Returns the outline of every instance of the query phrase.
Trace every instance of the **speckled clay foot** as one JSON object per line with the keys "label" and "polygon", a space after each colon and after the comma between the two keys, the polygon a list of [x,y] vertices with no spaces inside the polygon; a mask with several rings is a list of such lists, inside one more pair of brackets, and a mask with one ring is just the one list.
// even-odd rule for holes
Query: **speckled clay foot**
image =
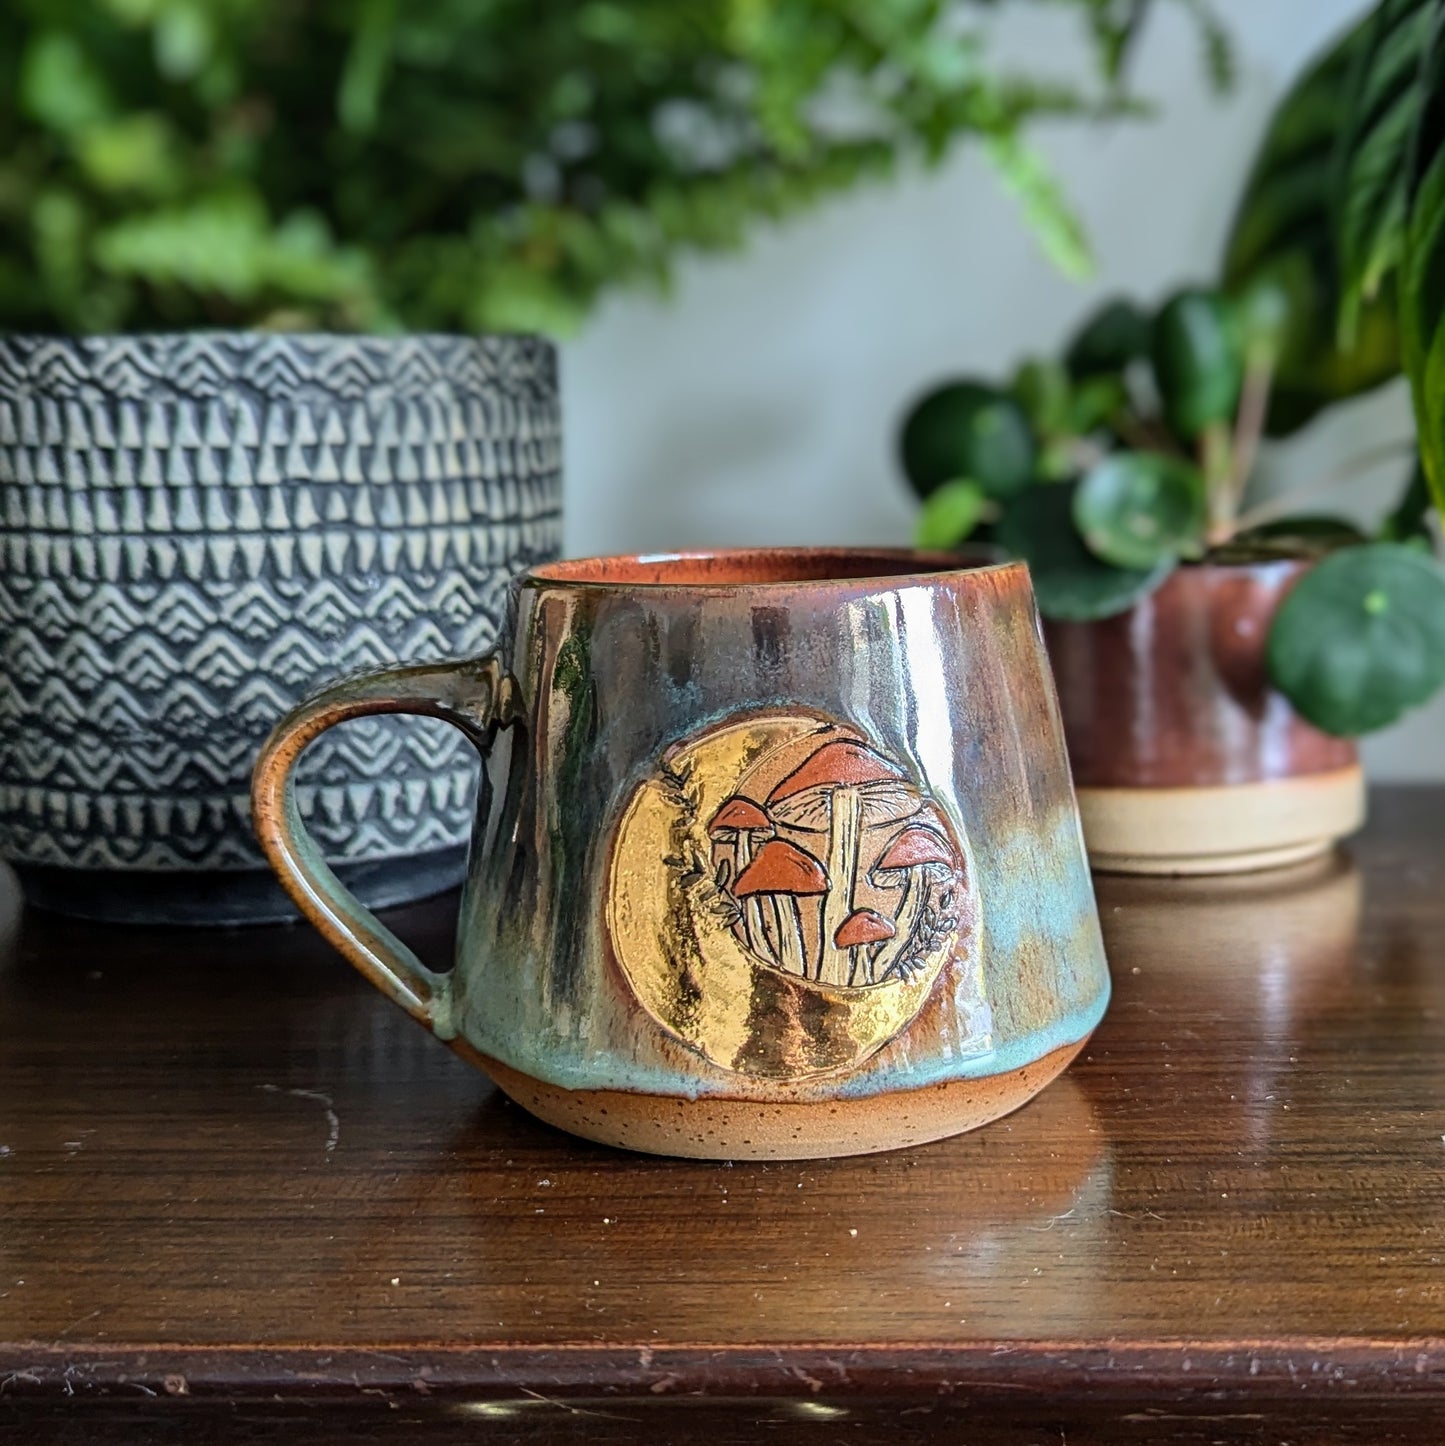
{"label": "speckled clay foot", "polygon": [[461,1051],[487,1072],[512,1100],[547,1124],[600,1143],[646,1153],[707,1159],[764,1160],[808,1159],[873,1153],[921,1144],[973,1130],[1019,1108],[1066,1069],[1088,1040],[1059,1048],[1028,1065],[1001,1075],[949,1082],[862,1099],[842,1099],[820,1103],[776,1103],[714,1098],[689,1099],[601,1090],[569,1090],[537,1081],[487,1057]]}

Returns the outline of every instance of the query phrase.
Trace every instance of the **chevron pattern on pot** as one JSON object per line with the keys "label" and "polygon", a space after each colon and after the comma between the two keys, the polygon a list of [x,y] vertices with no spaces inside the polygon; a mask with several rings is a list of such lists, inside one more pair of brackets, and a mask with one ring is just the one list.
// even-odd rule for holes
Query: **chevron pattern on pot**
{"label": "chevron pattern on pot", "polygon": [[[506,616],[512,575],[557,552],[560,526],[560,446],[554,352],[536,339],[424,337],[389,339],[214,334],[90,339],[0,338],[0,853],[13,861],[92,868],[256,868],[247,801],[249,769],[265,733],[304,693],[344,672],[486,650]],[[421,720],[367,719],[331,731],[306,754],[298,788],[304,813],[333,860],[397,858],[466,841],[477,765],[469,745],[445,725]]]}

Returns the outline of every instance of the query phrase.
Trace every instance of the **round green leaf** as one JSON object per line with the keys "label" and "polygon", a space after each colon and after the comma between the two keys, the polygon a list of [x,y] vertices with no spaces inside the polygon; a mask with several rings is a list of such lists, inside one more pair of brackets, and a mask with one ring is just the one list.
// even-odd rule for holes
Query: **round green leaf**
{"label": "round green leaf", "polygon": [[1121,372],[1132,362],[1148,355],[1150,349],[1152,324],[1146,313],[1134,303],[1124,298],[1115,298],[1106,302],[1088,318],[1069,344],[1065,356],[1068,371],[1076,378]]}
{"label": "round green leaf", "polygon": [[1384,727],[1430,697],[1445,681],[1445,568],[1415,547],[1394,543],[1377,543],[1337,551],[1303,577],[1276,614],[1268,639],[1268,665],[1274,683],[1305,718],[1328,733],[1349,737]]}
{"label": "round green leaf", "polygon": [[1031,359],[1020,366],[1012,383],[1011,392],[1023,407],[1036,434],[1047,438],[1070,432],[1071,395],[1070,378],[1062,365],[1052,360]]}
{"label": "round green leaf", "polygon": [[1128,393],[1123,381],[1117,376],[1101,375],[1085,379],[1076,384],[1071,394],[1070,429],[1076,436],[1086,436],[1099,430],[1112,421],[1127,404]]}
{"label": "round green leaf", "polygon": [[917,546],[928,549],[948,549],[956,546],[971,535],[981,520],[988,504],[988,497],[977,483],[964,479],[957,479],[946,483],[930,494],[924,503],[915,534]]}
{"label": "round green leaf", "polygon": [[1085,547],[1075,525],[1073,511],[1077,484],[1050,484],[1034,487],[1007,506],[997,528],[996,541],[1010,554],[1029,563],[1040,612],[1057,620],[1089,621],[1119,614],[1159,586],[1176,566],[1176,558],[1169,556],[1150,569],[1117,568],[1101,561]]}
{"label": "round green leaf", "polygon": [[1116,567],[1150,569],[1167,559],[1198,548],[1207,521],[1203,482],[1197,470],[1185,462],[1157,454],[1117,452],[1100,461],[1081,481],[1074,496],[1073,518],[1085,545],[1100,559]]}
{"label": "round green leaf", "polygon": [[900,448],[905,473],[918,495],[925,498],[946,482],[965,477],[977,482],[989,496],[1002,499],[1019,493],[1034,480],[1038,449],[1027,415],[1016,399],[991,387],[967,380],[949,383],[924,396],[908,414],[901,433]]}
{"label": "round green leaf", "polygon": [[1165,412],[1173,429],[1184,439],[1193,439],[1208,426],[1234,417],[1242,381],[1242,364],[1229,307],[1220,295],[1202,290],[1182,290],[1162,307],[1153,326],[1152,360]]}

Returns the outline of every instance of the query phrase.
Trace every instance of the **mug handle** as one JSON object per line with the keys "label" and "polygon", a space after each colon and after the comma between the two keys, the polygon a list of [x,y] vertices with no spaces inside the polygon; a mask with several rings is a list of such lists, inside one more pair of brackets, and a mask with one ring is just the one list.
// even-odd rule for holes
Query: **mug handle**
{"label": "mug handle", "polygon": [[443,1039],[454,1034],[448,1011],[447,977],[431,970],[339,881],[306,829],[296,799],[294,768],[301,754],[322,732],[341,722],[368,715],[402,713],[439,718],[461,729],[485,758],[498,729],[513,722],[513,682],[494,653],[480,659],[396,667],[338,681],[306,699],[279,723],[264,745],[252,777],[253,826],[268,859],[291,898],[319,932],[375,986]]}

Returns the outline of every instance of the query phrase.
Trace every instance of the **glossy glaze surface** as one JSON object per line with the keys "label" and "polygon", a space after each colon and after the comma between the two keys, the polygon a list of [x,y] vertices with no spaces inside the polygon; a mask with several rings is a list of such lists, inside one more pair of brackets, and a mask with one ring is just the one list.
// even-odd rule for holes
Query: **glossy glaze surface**
{"label": "glossy glaze surface", "polygon": [[[1369,827],[1344,855],[1303,869],[1214,881],[1099,878],[1100,907],[1118,984],[1110,1013],[1071,1070],[1014,1116],[977,1133],[894,1154],[785,1165],[658,1160],[585,1144],[538,1124],[365,984],[308,928],[196,934],[99,928],[16,911],[0,887],[0,1439],[93,1442],[103,1407],[123,1442],[417,1441],[430,1429],[449,1440],[1006,1441],[1011,1446],[1251,1443],[1438,1443],[1445,1387],[1445,790],[1376,794]],[[454,900],[387,916],[427,959],[443,965],[451,952]]]}
{"label": "glossy glaze surface", "polygon": [[[765,1068],[724,1068],[641,1023],[639,1005],[587,960],[610,959],[626,970],[640,949],[662,968],[686,943],[657,910],[643,911],[619,945],[598,904],[619,897],[608,882],[612,841],[640,785],[701,735],[746,720],[772,719],[790,738],[805,727],[813,738],[855,737],[921,799],[958,858],[966,856],[968,932],[934,961],[932,981],[841,992],[823,981],[765,1015],[792,1014],[808,1039],[824,1026],[818,1009],[873,1010],[875,996],[901,990],[895,1022],[878,1025],[873,1045],[830,1076],[784,1067],[788,1098],[865,1094],[1011,1070],[1089,1032],[1104,1008],[1107,978],[1053,697],[1025,572],[1018,566],[928,573],[913,555],[820,553],[686,559],[653,571],[649,586],[634,588],[636,564],[616,560],[599,568],[601,587],[584,578],[550,581],[573,565],[554,565],[522,589],[517,634],[526,749],[514,747],[499,849],[484,857],[467,896],[462,937],[465,974],[458,1014],[476,1045],[526,1073],[575,1088],[612,1086],[773,1098],[780,1088]],[[738,768],[719,767],[714,793],[757,792],[764,803],[816,743],[745,743]],[[540,974],[540,988],[502,989],[520,959]],[[688,770],[700,817],[711,812],[700,766]],[[831,834],[795,834],[830,865]],[[566,874],[528,870],[527,859],[561,858]],[[651,858],[651,886],[677,905]]]}
{"label": "glossy glaze surface", "polygon": [[[294,715],[258,766],[259,829],[303,905],[349,958],[440,1034],[533,1079],[567,1089],[796,1102],[861,1097],[1014,1071],[1087,1036],[1107,1004],[1108,978],[1057,712],[1026,571],[1017,565],[966,570],[916,554],[781,550],[662,559],[605,559],[545,567],[520,584],[514,642],[493,662],[346,681]],[[505,775],[464,895],[455,971],[443,981],[374,929],[331,884],[278,787],[301,746],[341,718],[397,709],[448,717],[484,745],[507,729]]]}
{"label": "glossy glaze surface", "polygon": [[1265,644],[1272,616],[1307,564],[1283,560],[1250,564],[1203,564],[1182,566],[1158,590],[1124,614],[1095,623],[1048,622],[1045,634],[1058,685],[1075,781],[1079,787],[1186,787],[1256,782],[1343,769],[1358,761],[1354,743],[1328,736],[1304,721],[1269,683],[1265,668]]}

